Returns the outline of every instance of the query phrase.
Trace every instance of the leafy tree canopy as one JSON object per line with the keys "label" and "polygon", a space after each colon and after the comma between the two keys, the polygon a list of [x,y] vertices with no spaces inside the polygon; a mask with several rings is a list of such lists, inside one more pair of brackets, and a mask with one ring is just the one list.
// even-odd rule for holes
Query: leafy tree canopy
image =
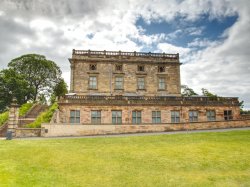
{"label": "leafy tree canopy", "polygon": [[182,92],[182,96],[188,96],[186,97],[190,96],[194,96],[199,94],[195,93],[193,89],[188,87],[189,86],[184,85],[186,86],[182,86],[183,90]]}
{"label": "leafy tree canopy", "polygon": [[[56,88],[59,87],[58,85],[62,84],[61,72],[60,68],[56,64],[56,63],[50,60],[47,60],[45,56],[37,54],[27,54],[14,59],[8,64],[8,69],[0,71],[0,111],[3,111],[10,104],[13,97],[16,97],[18,102],[20,105],[28,101],[43,100],[47,97],[49,97],[54,93]],[[59,94],[60,90],[55,93]]]}

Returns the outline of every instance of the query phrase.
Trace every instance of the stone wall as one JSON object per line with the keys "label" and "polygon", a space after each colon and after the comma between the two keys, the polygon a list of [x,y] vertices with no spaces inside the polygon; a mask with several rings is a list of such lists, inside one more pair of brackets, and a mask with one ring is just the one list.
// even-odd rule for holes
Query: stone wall
{"label": "stone wall", "polygon": [[[140,95],[146,95],[150,96],[159,95],[180,95],[180,64],[178,58],[174,59],[168,59],[151,57],[131,56],[109,56],[111,57],[104,56],[88,55],[90,56],[73,55],[73,57],[71,60],[71,83],[71,91],[80,94],[92,94],[115,95],[133,94]],[[97,89],[89,89],[89,76],[96,76],[98,81],[97,82]],[[119,90],[115,89],[115,77],[123,77],[123,89]],[[137,80],[140,76],[145,78],[145,90],[138,90],[137,85]],[[160,77],[164,78],[166,83],[166,89],[159,91],[158,88],[158,78]],[[97,69],[94,72],[89,69],[89,64],[96,64]],[[158,73],[158,65],[165,66],[165,72]],[[138,72],[137,69],[138,65],[144,65],[144,72]],[[116,71],[115,65],[120,64],[122,65],[122,71]]]}
{"label": "stone wall", "polygon": [[233,119],[239,119],[240,111],[239,106],[198,106],[200,105],[194,106],[145,106],[141,105],[135,106],[106,106],[84,105],[73,103],[68,103],[66,104],[59,104],[59,123],[69,123],[70,115],[70,110],[80,110],[80,123],[87,124],[91,123],[91,110],[97,110],[101,111],[101,123],[112,123],[112,110],[122,110],[122,123],[127,124],[132,123],[132,111],[136,110],[141,111],[142,115],[142,123],[152,123],[152,111],[161,111],[161,123],[171,123],[171,111],[173,110],[180,111],[180,122],[189,122],[189,111],[194,110],[198,111],[198,121],[207,121],[206,110],[214,110],[216,113],[216,120],[220,121],[224,119],[224,110],[232,110]]}
{"label": "stone wall", "polygon": [[16,128],[15,131],[15,137],[17,138],[32,137],[40,137],[42,132],[43,132],[43,129],[41,128]]}
{"label": "stone wall", "polygon": [[205,122],[186,123],[174,124],[157,124],[127,125],[81,125],[59,124],[42,124],[42,126],[45,130],[42,136],[46,137],[61,136],[71,136],[94,135],[116,134],[129,133],[133,133],[156,132],[176,131],[185,130],[190,130],[213,129],[233,128],[242,127],[250,127],[250,120],[235,120],[233,121],[227,121]]}

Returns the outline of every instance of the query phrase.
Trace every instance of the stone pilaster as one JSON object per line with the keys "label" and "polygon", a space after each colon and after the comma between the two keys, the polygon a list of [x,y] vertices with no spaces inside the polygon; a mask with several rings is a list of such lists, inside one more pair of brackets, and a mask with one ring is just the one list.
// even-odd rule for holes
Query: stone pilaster
{"label": "stone pilaster", "polygon": [[9,130],[14,131],[14,129],[18,127],[19,113],[19,105],[17,103],[16,97],[15,99],[14,97],[10,106],[9,116],[8,127]]}

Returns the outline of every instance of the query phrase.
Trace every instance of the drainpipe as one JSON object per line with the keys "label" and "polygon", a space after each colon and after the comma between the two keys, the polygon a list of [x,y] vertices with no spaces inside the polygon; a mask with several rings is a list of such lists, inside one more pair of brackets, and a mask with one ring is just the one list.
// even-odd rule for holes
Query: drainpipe
{"label": "drainpipe", "polygon": [[109,71],[110,85],[110,94],[112,97],[112,63],[110,63],[109,67],[110,65]]}

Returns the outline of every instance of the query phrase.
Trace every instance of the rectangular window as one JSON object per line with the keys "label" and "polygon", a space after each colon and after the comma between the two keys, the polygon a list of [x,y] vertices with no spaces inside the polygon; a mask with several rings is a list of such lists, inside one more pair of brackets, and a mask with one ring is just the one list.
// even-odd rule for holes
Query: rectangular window
{"label": "rectangular window", "polygon": [[123,77],[115,77],[115,89],[123,89]]}
{"label": "rectangular window", "polygon": [[137,80],[138,89],[145,89],[145,78],[143,77],[138,77]]}
{"label": "rectangular window", "polygon": [[142,65],[138,65],[137,70],[140,72],[144,72],[144,66]]}
{"label": "rectangular window", "polygon": [[161,111],[152,111],[152,123],[161,123]]}
{"label": "rectangular window", "polygon": [[206,112],[207,118],[207,120],[210,121],[215,121],[216,119],[215,111],[213,110],[209,110]]}
{"label": "rectangular window", "polygon": [[80,123],[80,110],[70,110],[70,123]]}
{"label": "rectangular window", "polygon": [[91,111],[91,123],[94,124],[100,124],[101,122],[101,111],[95,110],[96,111]]}
{"label": "rectangular window", "polygon": [[112,124],[121,124],[122,122],[122,111],[112,111]]}
{"label": "rectangular window", "polygon": [[158,89],[161,90],[165,90],[165,78],[161,77],[159,77],[158,82],[159,86],[158,84]]}
{"label": "rectangular window", "polygon": [[180,112],[178,111],[171,111],[171,123],[179,123],[180,121]]}
{"label": "rectangular window", "polygon": [[232,112],[231,110],[225,110],[224,113],[224,119],[227,120],[232,120],[233,119]]}
{"label": "rectangular window", "polygon": [[132,123],[135,124],[140,124],[141,122],[141,111],[132,111]]}
{"label": "rectangular window", "polygon": [[90,76],[89,79],[89,89],[97,89],[97,77],[95,76]]}
{"label": "rectangular window", "polygon": [[189,120],[190,122],[194,122],[198,121],[198,111],[189,111]]}

